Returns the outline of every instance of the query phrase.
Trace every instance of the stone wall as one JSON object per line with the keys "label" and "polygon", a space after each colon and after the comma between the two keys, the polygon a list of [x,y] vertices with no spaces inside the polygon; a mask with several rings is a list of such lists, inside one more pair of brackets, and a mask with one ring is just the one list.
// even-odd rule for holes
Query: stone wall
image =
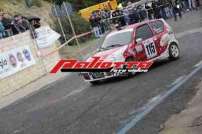
{"label": "stone wall", "polygon": [[[36,62],[34,65],[16,73],[3,79],[0,79],[0,97],[8,95],[13,92],[17,90],[20,90],[20,88],[28,84],[33,81],[38,79],[43,76],[47,74],[50,70],[56,63],[59,59],[60,58],[58,52],[56,52],[43,58],[37,55],[39,55],[39,50],[37,49],[35,41],[31,38],[29,30],[28,32],[27,32],[14,36],[0,40],[0,53],[2,53],[12,49],[15,48],[27,45],[29,46],[32,52],[32,54]],[[50,47],[42,50],[43,53],[47,53],[50,51],[51,51],[56,48],[56,45],[55,44]]]}

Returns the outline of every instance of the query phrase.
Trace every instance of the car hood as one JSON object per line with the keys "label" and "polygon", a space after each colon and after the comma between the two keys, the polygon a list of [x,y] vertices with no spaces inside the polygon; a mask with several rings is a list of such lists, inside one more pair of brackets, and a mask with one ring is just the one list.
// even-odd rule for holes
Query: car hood
{"label": "car hood", "polygon": [[124,45],[124,46],[112,48],[112,49],[101,51],[95,54],[91,57],[87,60],[89,60],[93,57],[100,57],[100,58],[105,60],[106,61],[125,61],[124,57],[124,53],[127,48],[127,45]]}

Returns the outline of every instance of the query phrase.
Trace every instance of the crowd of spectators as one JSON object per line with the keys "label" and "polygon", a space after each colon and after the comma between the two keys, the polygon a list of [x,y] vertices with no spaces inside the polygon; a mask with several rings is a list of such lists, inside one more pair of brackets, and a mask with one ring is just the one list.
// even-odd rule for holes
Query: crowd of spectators
{"label": "crowd of spectators", "polygon": [[108,30],[108,26],[107,26],[109,23],[108,18],[110,18],[111,12],[111,10],[110,10],[104,9],[106,10],[97,10],[93,12],[92,13],[92,14],[89,19],[89,21],[92,27],[96,37],[100,37],[104,32]]}
{"label": "crowd of spectators", "polygon": [[12,17],[12,16],[7,13],[3,12],[0,12],[0,39],[15,35],[21,33],[26,32],[24,31],[30,30],[32,37],[35,38],[36,36],[35,32],[35,28],[39,28],[40,26],[40,18],[36,17],[25,17],[20,15],[16,15]]}
{"label": "crowd of spectators", "polygon": [[96,37],[100,37],[107,31],[112,27],[114,27],[118,28],[127,25],[129,25],[140,22],[146,19],[157,19],[162,18],[166,20],[166,19],[171,18],[173,17],[176,22],[178,17],[181,18],[183,13],[184,13],[191,10],[196,10],[199,8],[200,4],[199,0],[154,0],[156,1],[152,1],[142,4],[143,3],[140,4],[128,2],[125,7],[121,5],[123,4],[119,4],[116,10],[102,9],[92,12],[91,17],[90,15],[89,21],[94,32]]}

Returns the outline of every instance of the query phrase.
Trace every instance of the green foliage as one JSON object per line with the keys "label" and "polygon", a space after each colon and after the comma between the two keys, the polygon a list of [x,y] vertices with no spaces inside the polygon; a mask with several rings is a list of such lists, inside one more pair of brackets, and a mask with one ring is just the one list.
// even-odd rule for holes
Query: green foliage
{"label": "green foliage", "polygon": [[49,2],[50,3],[54,0],[43,0]]}
{"label": "green foliage", "polygon": [[39,7],[43,6],[42,5],[41,0],[33,0],[33,5]]}
{"label": "green foliage", "polygon": [[[72,14],[74,15],[71,15],[72,22],[73,24],[77,35],[83,33],[90,31],[90,27],[89,23],[82,18],[77,14]],[[73,37],[73,35],[71,27],[67,16],[63,16],[65,17],[60,17],[60,18],[64,31],[65,34],[67,39],[71,39],[69,38]],[[57,20],[55,18],[54,22],[55,20],[54,25],[55,23],[54,29],[59,33],[62,35],[62,32],[59,24]],[[88,39],[88,37],[83,37],[85,38],[81,38],[80,41],[84,41]],[[63,42],[64,42],[64,39],[60,40]],[[73,42],[72,44],[74,44]]]}

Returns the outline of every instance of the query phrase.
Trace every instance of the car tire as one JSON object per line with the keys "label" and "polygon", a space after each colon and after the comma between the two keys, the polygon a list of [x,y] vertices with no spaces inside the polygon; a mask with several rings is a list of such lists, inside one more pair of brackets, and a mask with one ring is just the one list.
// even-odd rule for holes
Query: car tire
{"label": "car tire", "polygon": [[99,81],[90,81],[91,86],[92,85],[96,85],[99,84]]}
{"label": "car tire", "polygon": [[[128,57],[126,60],[126,62],[134,61],[136,60],[132,57]],[[137,73],[130,73],[132,72],[128,73],[129,78],[130,77],[135,75]]]}
{"label": "car tire", "polygon": [[171,43],[169,47],[169,59],[171,60],[175,60],[179,58],[180,56],[180,51],[178,45],[175,43]]}

